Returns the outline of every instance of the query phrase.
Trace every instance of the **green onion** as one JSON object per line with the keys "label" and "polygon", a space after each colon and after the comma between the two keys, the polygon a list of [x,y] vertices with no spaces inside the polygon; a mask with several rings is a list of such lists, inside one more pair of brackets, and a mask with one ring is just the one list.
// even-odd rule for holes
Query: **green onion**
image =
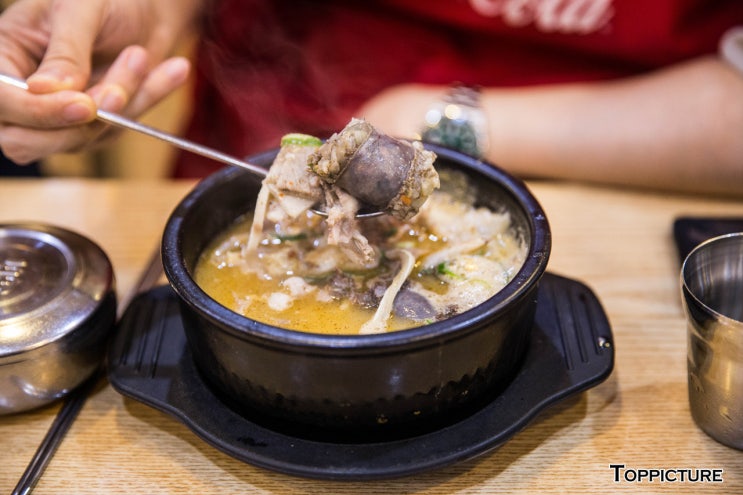
{"label": "green onion", "polygon": [[441,262],[443,263],[438,264],[436,268],[437,273],[442,275],[446,275],[455,278],[459,278],[459,275],[458,275],[449,269],[446,262]]}
{"label": "green onion", "polygon": [[322,145],[322,141],[318,138],[310,135],[299,133],[290,133],[283,136],[281,140],[281,147],[292,145],[303,146],[310,146],[317,147]]}
{"label": "green onion", "polygon": [[290,235],[272,234],[272,236],[278,239],[283,242],[298,241],[306,239],[309,236],[305,233],[297,233],[299,234]]}

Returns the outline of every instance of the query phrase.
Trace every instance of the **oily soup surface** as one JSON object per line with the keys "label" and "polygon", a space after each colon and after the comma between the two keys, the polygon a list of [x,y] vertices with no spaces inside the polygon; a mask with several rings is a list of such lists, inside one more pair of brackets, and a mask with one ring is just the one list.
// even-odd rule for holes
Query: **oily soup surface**
{"label": "oily soup surface", "polygon": [[510,280],[522,266],[526,251],[525,243],[514,234],[509,215],[473,206],[473,195],[464,190],[434,192],[417,216],[405,221],[384,217],[359,222],[362,231],[380,254],[378,264],[369,268],[349,267],[337,246],[328,245],[324,236],[324,219],[310,213],[289,224],[272,224],[267,220],[256,252],[246,252],[252,215],[240,218],[212,242],[202,254],[195,270],[195,282],[219,303],[244,316],[280,327],[316,333],[337,334],[358,334],[361,327],[373,317],[383,295],[400,268],[401,262],[387,253],[404,250],[414,256],[415,264],[395,302],[395,310],[386,322],[387,331],[409,328],[443,319],[471,308],[492,296]]}
{"label": "oily soup surface", "polygon": [[[240,314],[262,322],[285,328],[316,333],[337,334],[354,334],[373,314],[373,310],[356,305],[347,300],[337,299],[327,296],[318,297],[317,291],[293,296],[287,287],[286,280],[291,277],[264,277],[257,273],[245,271],[240,263],[221,263],[216,260],[224,257],[224,251],[218,251],[228,246],[236,247],[235,252],[239,252],[247,240],[246,233],[249,229],[252,221],[252,216],[246,216],[241,218],[211,244],[199,260],[195,274],[195,280],[202,289],[219,303]],[[405,327],[405,320],[394,322],[399,329]]]}

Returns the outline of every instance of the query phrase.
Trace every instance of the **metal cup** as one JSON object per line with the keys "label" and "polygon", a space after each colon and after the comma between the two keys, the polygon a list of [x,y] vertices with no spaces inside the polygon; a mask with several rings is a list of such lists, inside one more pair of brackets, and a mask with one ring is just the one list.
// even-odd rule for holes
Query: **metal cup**
{"label": "metal cup", "polygon": [[689,253],[682,266],[681,273],[682,298],[688,321],[688,386],[691,414],[698,426],[710,436],[722,444],[743,450],[743,232],[713,238],[702,243]]}

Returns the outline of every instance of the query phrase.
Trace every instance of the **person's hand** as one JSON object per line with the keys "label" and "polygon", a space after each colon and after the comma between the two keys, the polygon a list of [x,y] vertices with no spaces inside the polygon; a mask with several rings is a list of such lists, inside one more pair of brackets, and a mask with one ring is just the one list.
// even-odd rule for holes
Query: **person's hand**
{"label": "person's hand", "polygon": [[0,87],[0,147],[8,158],[18,163],[27,163],[56,152],[78,150],[99,138],[107,129],[105,125],[94,121],[97,108],[126,115],[131,118],[137,117],[186,81],[189,69],[189,62],[181,57],[166,58],[173,47],[179,33],[195,15],[197,2],[171,0],[17,0],[0,17],[0,72],[27,80],[29,92],[6,86]]}

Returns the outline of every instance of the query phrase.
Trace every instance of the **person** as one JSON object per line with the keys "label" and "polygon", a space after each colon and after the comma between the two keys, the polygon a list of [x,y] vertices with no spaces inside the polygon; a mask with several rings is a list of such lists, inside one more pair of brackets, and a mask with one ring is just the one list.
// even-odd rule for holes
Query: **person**
{"label": "person", "polygon": [[[96,107],[136,118],[188,79],[189,61],[169,55],[183,30],[198,25],[201,36],[195,59],[194,109],[186,134],[190,139],[241,157],[276,146],[281,135],[295,131],[325,137],[342,128],[351,117],[363,117],[384,132],[401,137],[421,136],[425,116],[450,95],[453,82],[472,89],[479,100],[464,108],[483,119],[477,125],[481,156],[517,175],[587,181],[653,189],[740,196],[743,192],[743,73],[718,52],[721,37],[743,23],[743,12],[739,0],[647,2],[640,0],[388,0],[360,2],[292,0],[90,0],[18,0],[0,16],[0,71],[28,79],[29,94],[0,87],[0,149],[17,162],[32,161],[58,151],[75,150],[105,139],[112,131],[93,119]],[[202,176],[221,166],[199,156],[180,154],[173,173],[177,176]]]}

